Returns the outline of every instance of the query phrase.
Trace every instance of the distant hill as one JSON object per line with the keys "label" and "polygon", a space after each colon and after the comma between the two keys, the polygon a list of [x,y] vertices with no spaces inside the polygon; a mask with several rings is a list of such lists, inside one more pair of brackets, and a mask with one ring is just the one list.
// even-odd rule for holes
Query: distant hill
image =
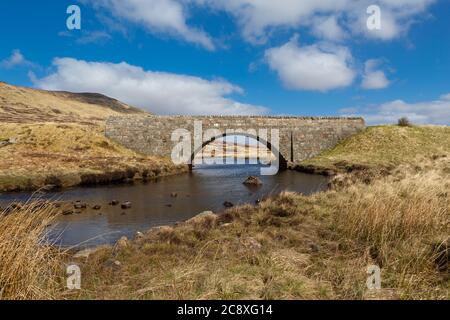
{"label": "distant hill", "polygon": [[96,93],[75,93],[59,91],[47,91],[15,86],[0,81],[0,122],[28,123],[33,122],[65,122],[88,123],[103,121],[110,116],[121,114],[133,114],[146,113],[140,109],[130,106],[115,99]]}

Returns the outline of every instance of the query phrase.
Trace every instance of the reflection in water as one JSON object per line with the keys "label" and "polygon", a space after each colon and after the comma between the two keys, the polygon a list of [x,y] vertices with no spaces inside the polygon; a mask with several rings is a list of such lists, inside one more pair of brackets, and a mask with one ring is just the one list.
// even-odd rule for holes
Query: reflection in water
{"label": "reflection in water", "polygon": [[[236,205],[250,203],[269,195],[277,194],[285,190],[295,191],[305,194],[309,194],[326,189],[327,181],[325,177],[303,174],[291,171],[284,171],[275,176],[260,176],[264,184],[259,187],[248,187],[241,183],[250,175],[259,176],[260,165],[223,165],[221,166],[197,166],[191,174],[163,178],[147,183],[137,183],[133,185],[120,185],[71,189],[60,193],[49,193],[46,197],[72,201],[79,200],[87,202],[90,206],[98,204],[102,206],[102,210],[96,211],[89,209],[79,215],[61,216],[52,234],[59,244],[65,246],[79,245],[84,246],[90,246],[115,242],[124,235],[132,238],[137,231],[146,231],[152,227],[171,224],[189,219],[201,212],[208,210],[215,212],[220,212],[224,210],[223,203],[229,201]],[[0,196],[0,205],[17,200],[26,200],[31,194],[7,194]],[[122,210],[120,206],[114,207],[107,205],[113,199],[132,202],[132,208],[128,210]],[[177,197],[171,197],[171,193],[177,193]]]}

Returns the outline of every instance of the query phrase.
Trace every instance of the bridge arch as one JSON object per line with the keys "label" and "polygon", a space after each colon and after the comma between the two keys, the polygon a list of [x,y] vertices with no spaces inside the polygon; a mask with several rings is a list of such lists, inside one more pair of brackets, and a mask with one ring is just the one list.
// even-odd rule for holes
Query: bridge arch
{"label": "bridge arch", "polygon": [[194,149],[191,156],[190,169],[194,166],[194,160],[199,153],[203,151],[206,146],[219,139],[225,138],[229,136],[240,136],[250,138],[258,142],[258,146],[260,144],[264,145],[276,158],[278,155],[279,162],[279,166],[280,170],[285,170],[288,166],[288,162],[285,156],[275,147],[269,142],[257,135],[252,134],[247,132],[243,132],[239,131],[240,132],[225,133],[211,137],[209,140],[203,142],[201,147]]}

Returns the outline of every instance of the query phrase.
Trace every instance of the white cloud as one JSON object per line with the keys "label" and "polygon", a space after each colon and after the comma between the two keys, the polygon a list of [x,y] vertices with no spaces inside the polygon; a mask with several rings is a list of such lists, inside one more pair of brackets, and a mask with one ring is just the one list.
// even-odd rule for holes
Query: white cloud
{"label": "white cloud", "polygon": [[263,114],[269,112],[266,108],[237,102],[227,97],[232,94],[243,94],[242,89],[224,80],[209,81],[198,77],[161,72],[147,71],[139,67],[128,64],[124,62],[118,64],[97,62],[89,62],[68,58],[58,58],[53,61],[55,72],[41,79],[34,79],[35,85],[40,88],[50,90],[63,90],[75,92],[98,92],[157,114],[217,114],[226,115]]}
{"label": "white cloud", "polygon": [[27,60],[21,52],[20,50],[16,49],[17,50],[13,50],[10,56],[0,62],[0,66],[7,69],[10,69],[21,66],[31,66],[34,64],[33,63]]}
{"label": "white cloud", "polygon": [[[397,37],[407,32],[411,24],[418,15],[426,11],[428,6],[436,0],[304,0],[183,0],[189,2],[194,2],[199,5],[207,5],[220,10],[224,10],[233,15],[241,27],[243,36],[249,41],[255,43],[264,43],[273,29],[278,28],[296,28],[303,26],[317,28],[316,21],[317,17],[332,18],[338,14],[343,16],[343,21],[353,33],[384,40],[389,40]],[[366,10],[371,5],[379,5],[382,13],[382,29],[375,31],[369,31],[366,26],[368,16]],[[327,24],[320,27],[317,31],[327,38],[337,29],[330,19]]]}
{"label": "white cloud", "polygon": [[345,37],[345,33],[339,24],[336,16],[324,17],[326,18],[320,17],[314,20],[312,27],[312,32],[315,36],[319,38],[324,39],[331,41],[342,41]]}
{"label": "white cloud", "polygon": [[160,33],[165,34],[183,39],[188,42],[194,43],[200,45],[209,50],[214,50],[215,46],[211,38],[206,33],[201,30],[188,26],[187,21],[187,13],[184,4],[187,1],[167,0],[83,0],[91,4],[96,8],[100,10],[109,10],[114,17],[128,21],[133,23],[142,25],[148,29],[152,33]]}
{"label": "white cloud", "polygon": [[366,61],[365,66],[363,77],[362,86],[365,89],[381,89],[385,88],[389,86],[390,82],[383,71],[377,69],[382,61],[373,59]]}
{"label": "white cloud", "polygon": [[440,98],[440,99],[445,100],[450,100],[450,93],[448,94],[442,95]]}
{"label": "white cloud", "polygon": [[266,59],[271,69],[275,70],[283,83],[287,88],[295,90],[309,90],[326,91],[339,88],[346,87],[352,84],[356,74],[351,66],[352,60],[352,55],[346,47],[322,44],[323,45],[299,46],[297,42],[297,37],[294,37],[291,41],[280,47],[273,48],[266,51]]}
{"label": "white cloud", "polygon": [[375,124],[396,123],[399,118],[406,117],[411,121],[416,124],[450,125],[450,100],[445,98],[450,95],[444,95],[438,100],[413,103],[408,103],[402,100],[391,101],[380,105],[361,109],[350,114],[347,113],[348,109],[341,110],[341,113],[351,116],[363,116],[369,124]]}

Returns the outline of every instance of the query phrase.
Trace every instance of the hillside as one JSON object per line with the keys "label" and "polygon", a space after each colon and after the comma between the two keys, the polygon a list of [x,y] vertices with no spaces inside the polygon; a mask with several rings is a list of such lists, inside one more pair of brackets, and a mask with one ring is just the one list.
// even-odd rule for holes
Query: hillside
{"label": "hillside", "polygon": [[126,114],[145,113],[143,111],[106,96],[95,93],[76,93],[47,91],[15,86],[0,82],[0,122],[20,123],[41,122],[60,122],[94,123],[99,121],[103,121],[110,116],[121,114]]}
{"label": "hillside", "polygon": [[317,157],[305,161],[295,167],[301,171],[306,171],[320,173],[327,173],[346,172],[366,170],[388,170],[396,167],[402,164],[407,164],[414,165],[420,163],[425,159],[433,158],[435,159],[450,155],[450,127],[446,126],[414,126],[410,127],[388,126],[377,126],[368,128],[360,134],[351,137],[343,141],[333,149],[326,151]]}
{"label": "hillside", "polygon": [[109,116],[145,112],[100,94],[88,93],[53,92],[14,86],[0,82],[0,192],[34,190],[44,187],[66,188],[84,184],[98,184],[127,181],[137,179],[145,179],[184,172],[187,168],[173,165],[170,159],[164,159],[138,154],[115,143],[104,136],[104,122]]}

